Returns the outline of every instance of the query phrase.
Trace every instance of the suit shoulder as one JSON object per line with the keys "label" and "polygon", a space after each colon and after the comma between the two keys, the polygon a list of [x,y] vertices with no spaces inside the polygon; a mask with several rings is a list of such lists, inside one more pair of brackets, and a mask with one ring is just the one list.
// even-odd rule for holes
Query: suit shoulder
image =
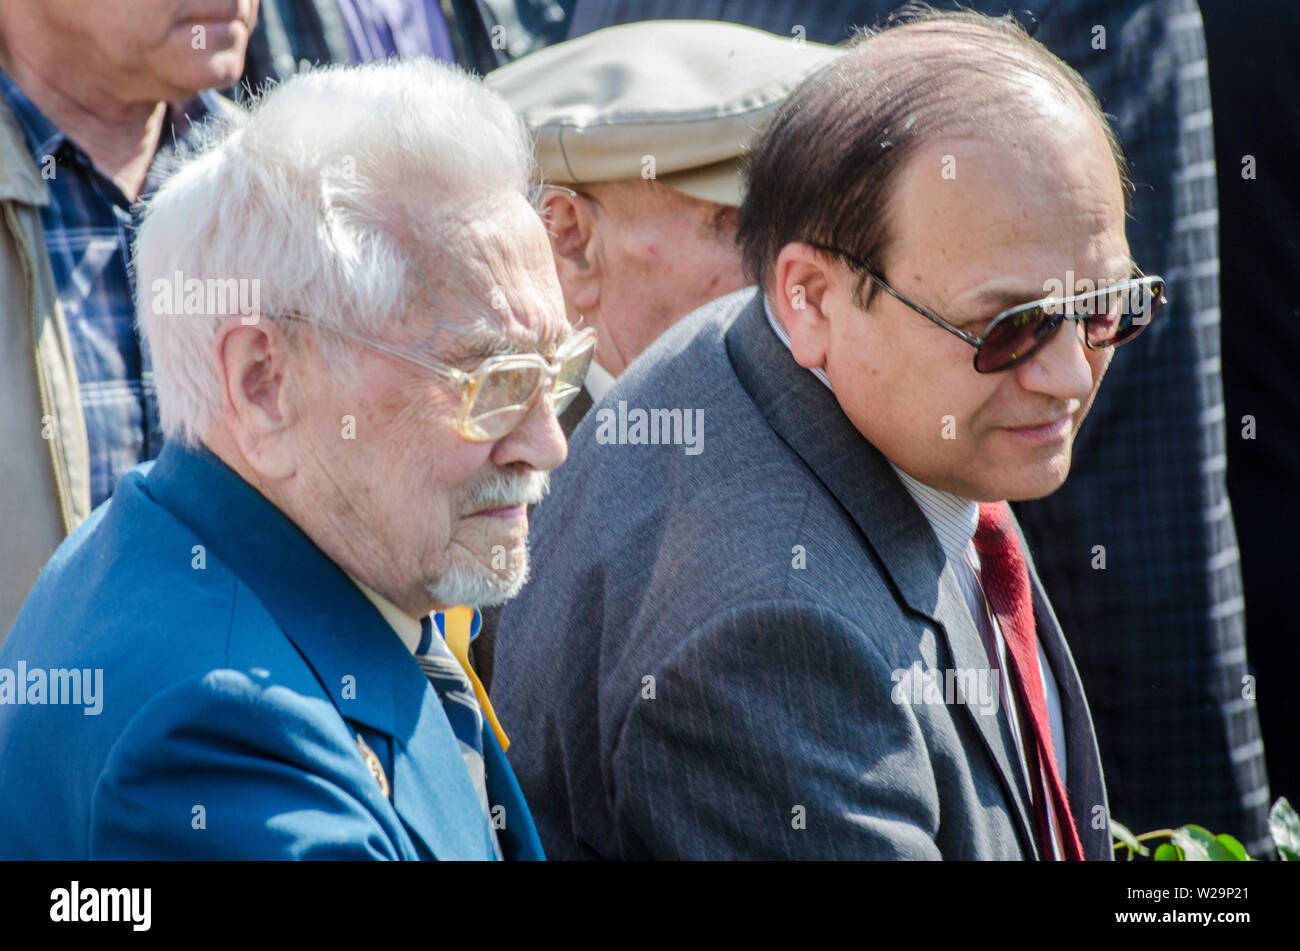
{"label": "suit shoulder", "polygon": [[247,671],[224,668],[205,671],[166,686],[141,706],[125,726],[109,759],[126,747],[181,745],[202,740],[239,739],[269,752],[288,754],[295,749],[352,749],[351,733],[325,693],[304,693],[279,681],[268,670],[257,668]]}
{"label": "suit shoulder", "polygon": [[398,850],[387,830],[390,808],[359,754],[351,730],[327,698],[299,693],[259,671],[214,670],[170,685],[142,706],[115,742],[93,789],[89,824],[90,856],[108,858],[207,857],[225,858],[396,857]]}

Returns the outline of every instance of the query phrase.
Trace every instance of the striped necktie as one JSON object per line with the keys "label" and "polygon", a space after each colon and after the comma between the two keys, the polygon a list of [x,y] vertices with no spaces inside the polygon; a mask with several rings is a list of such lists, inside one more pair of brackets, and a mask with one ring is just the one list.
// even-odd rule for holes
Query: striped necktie
{"label": "striped necktie", "polygon": [[[443,640],[446,619],[439,617],[436,629],[434,617],[426,616],[421,619],[421,638],[415,654],[416,659],[439,698],[460,748],[465,764],[489,825],[493,824],[486,786],[482,734],[484,721],[474,687],[462,666]],[[494,830],[491,839],[498,858],[503,857]]]}

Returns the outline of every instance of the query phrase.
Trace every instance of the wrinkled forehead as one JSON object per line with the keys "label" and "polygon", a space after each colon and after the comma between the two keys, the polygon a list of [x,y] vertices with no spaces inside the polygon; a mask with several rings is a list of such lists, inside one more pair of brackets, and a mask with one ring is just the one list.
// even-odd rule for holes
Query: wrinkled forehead
{"label": "wrinkled forehead", "polygon": [[445,217],[440,227],[431,228],[414,262],[425,280],[432,286],[432,295],[445,319],[436,322],[431,342],[443,359],[451,360],[513,352],[552,353],[571,332],[546,233],[538,215],[520,194],[505,194],[468,203],[454,215]]}

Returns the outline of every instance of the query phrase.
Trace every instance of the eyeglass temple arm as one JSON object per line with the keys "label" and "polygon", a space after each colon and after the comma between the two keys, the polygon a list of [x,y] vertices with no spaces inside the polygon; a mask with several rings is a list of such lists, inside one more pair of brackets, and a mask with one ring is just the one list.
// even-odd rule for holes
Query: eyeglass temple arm
{"label": "eyeglass temple arm", "polygon": [[914,303],[892,289],[873,273],[868,272],[870,278],[874,281],[886,292],[910,308],[943,328],[973,345],[979,346],[981,339],[954,326],[923,307]]}
{"label": "eyeglass temple arm", "polygon": [[461,371],[454,368],[449,368],[426,362],[385,344],[354,333],[345,329],[325,326],[293,312],[283,315],[289,318],[316,327],[328,330],[366,346],[420,367],[445,379],[463,385],[468,381],[469,377]]}
{"label": "eyeglass temple arm", "polygon": [[[464,385],[471,381],[471,376],[456,368],[442,366],[422,360],[385,344],[340,328],[326,327],[295,312],[289,312],[282,316],[301,322],[332,331],[362,344],[420,367],[438,375],[447,380]],[[596,332],[594,328],[588,327],[578,332],[575,342],[588,338],[595,340]],[[558,373],[563,361],[547,361],[547,369],[553,373]],[[525,356],[511,354],[506,356]]]}
{"label": "eyeglass temple arm", "polygon": [[890,287],[879,274],[864,261],[848,252],[822,245],[812,245],[829,254],[842,256],[853,264],[864,275],[892,297],[949,332],[954,334],[971,344],[978,347],[980,339],[958,328],[908,299]]}

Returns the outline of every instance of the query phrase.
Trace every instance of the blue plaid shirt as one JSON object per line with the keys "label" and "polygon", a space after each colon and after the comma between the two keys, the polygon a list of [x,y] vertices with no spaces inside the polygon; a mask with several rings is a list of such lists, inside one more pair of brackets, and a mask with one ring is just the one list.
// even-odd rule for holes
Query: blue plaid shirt
{"label": "blue plaid shirt", "polygon": [[[91,504],[96,507],[110,496],[118,479],[132,467],[157,455],[163,444],[149,353],[134,329],[133,280],[129,250],[142,206],[132,203],[113,181],[94,168],[88,155],[42,114],[10,78],[0,70],[0,92],[21,127],[29,149],[49,188],[50,203],[42,209],[42,223],[59,299],[67,325],[76,367],[89,442]],[[212,101],[217,94],[207,91],[183,107],[170,109],[141,198],[147,197],[160,184],[160,157],[175,151],[201,119],[220,108]]]}

